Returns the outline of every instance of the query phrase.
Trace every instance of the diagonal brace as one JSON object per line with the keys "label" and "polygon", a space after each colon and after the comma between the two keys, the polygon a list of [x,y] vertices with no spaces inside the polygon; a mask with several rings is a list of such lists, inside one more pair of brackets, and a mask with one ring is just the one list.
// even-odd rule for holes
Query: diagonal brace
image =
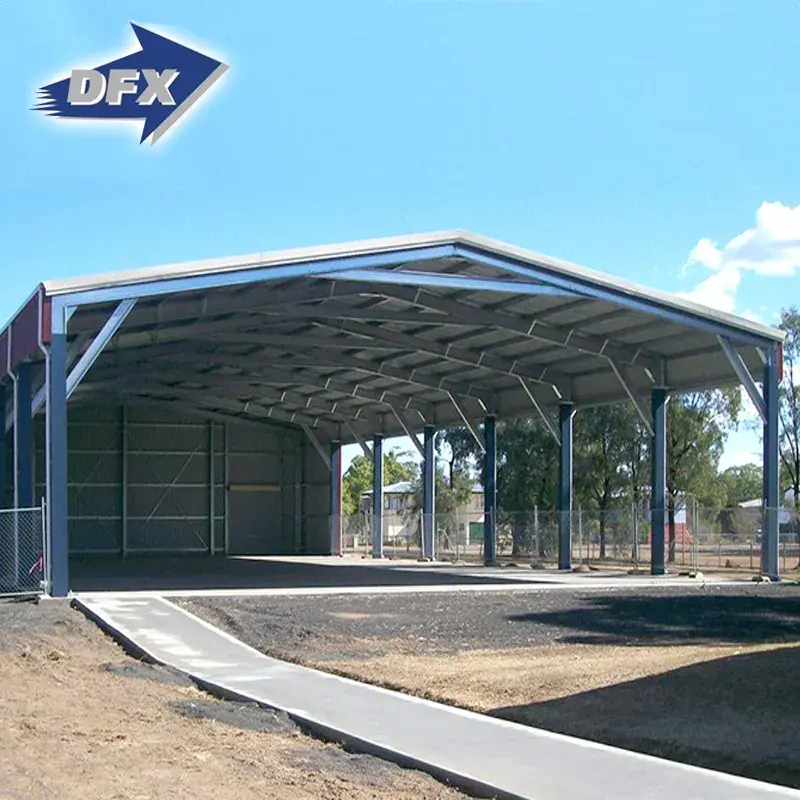
{"label": "diagonal brace", "polygon": [[558,446],[561,446],[561,440],[558,432],[553,424],[541,406],[536,399],[531,390],[523,378],[518,377],[518,381],[526,394],[529,400],[536,410],[547,429]]}
{"label": "diagonal brace", "polygon": [[451,392],[447,392],[450,400],[463,422],[465,426],[470,433],[477,444],[482,454],[486,455],[486,447],[483,439],[471,423],[462,405]]}
{"label": "diagonal brace", "polygon": [[718,334],[718,340],[722,349],[757,410],[763,422],[766,423],[767,417],[766,405],[763,397],[751,375],[740,353],[735,348],[730,340]]}
{"label": "diagonal brace", "polygon": [[302,425],[303,430],[314,448],[323,460],[328,468],[331,469],[331,460],[329,455],[325,450],[312,430],[308,425]]}
{"label": "diagonal brace", "polygon": [[136,299],[125,299],[120,302],[67,377],[67,399],[71,396],[77,387],[123,323],[136,304]]}
{"label": "diagonal brace", "polygon": [[611,358],[607,358],[609,364],[625,392],[633,404],[651,438],[654,434],[652,420],[650,415],[642,405],[640,401],[633,392],[618,366]]}
{"label": "diagonal brace", "polygon": [[345,419],[344,422],[345,425],[361,448],[363,453],[368,459],[372,460],[373,456],[372,450],[365,440],[360,435],[355,429],[349,420]]}
{"label": "diagonal brace", "polygon": [[391,406],[391,410],[397,421],[420,455],[425,459],[425,452],[423,447],[417,438],[417,436],[411,432],[406,423],[395,408]]}

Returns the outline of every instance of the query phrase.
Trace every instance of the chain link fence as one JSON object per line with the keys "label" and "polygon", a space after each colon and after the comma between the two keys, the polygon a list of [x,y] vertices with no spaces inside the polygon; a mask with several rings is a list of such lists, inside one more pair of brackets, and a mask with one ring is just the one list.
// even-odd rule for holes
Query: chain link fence
{"label": "chain link fence", "polygon": [[45,552],[45,516],[43,508],[0,510],[0,596],[16,596],[42,594],[46,588]]}
{"label": "chain link fence", "polygon": [[[667,569],[674,571],[720,570],[760,572],[763,516],[762,508],[709,508],[690,501],[674,509],[672,524],[667,511],[664,535],[664,559]],[[577,509],[570,513],[572,541],[572,565],[580,567],[621,567],[632,570],[649,570],[651,558],[651,520],[649,511],[632,504],[628,507],[604,510]],[[496,554],[499,561],[546,567],[557,564],[560,511],[534,509],[526,511],[497,511]],[[436,515],[435,557],[440,560],[477,563],[483,561],[484,512],[465,511]],[[385,513],[381,522],[384,557],[418,559],[421,555],[422,512],[412,510],[401,513]],[[767,510],[778,515],[780,529],[779,558],[782,572],[800,566],[800,528],[793,509]],[[372,556],[373,529],[371,512],[343,517],[343,553]]]}

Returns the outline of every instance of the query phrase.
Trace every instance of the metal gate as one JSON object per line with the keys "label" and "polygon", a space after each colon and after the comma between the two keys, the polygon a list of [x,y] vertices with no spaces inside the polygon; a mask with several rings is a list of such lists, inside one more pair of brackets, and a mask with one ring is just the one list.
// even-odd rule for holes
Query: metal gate
{"label": "metal gate", "polygon": [[44,594],[47,586],[46,577],[46,518],[44,506],[36,508],[0,510],[0,596],[19,596]]}

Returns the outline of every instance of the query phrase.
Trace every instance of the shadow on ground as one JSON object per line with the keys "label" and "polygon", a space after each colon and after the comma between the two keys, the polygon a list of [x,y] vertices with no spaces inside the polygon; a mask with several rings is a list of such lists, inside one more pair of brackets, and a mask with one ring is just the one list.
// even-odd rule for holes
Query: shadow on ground
{"label": "shadow on ground", "polygon": [[493,716],[637,751],[775,783],[800,787],[800,754],[797,749],[799,689],[795,677],[800,669],[800,647],[795,646],[720,659],[682,668],[667,673],[541,703],[500,708],[491,712]]}
{"label": "shadow on ground", "polygon": [[496,582],[497,578],[444,573],[431,569],[415,571],[387,567],[349,565],[332,558],[330,565],[295,562],[263,561],[198,555],[178,558],[76,558],[70,560],[70,584],[73,591],[187,590],[222,589],[301,588],[366,586],[374,587],[391,586],[446,585],[480,584]]}
{"label": "shadow on ground", "polygon": [[678,644],[712,642],[747,643],[800,641],[800,591],[794,591],[778,594],[775,586],[772,594],[724,594],[696,593],[679,595],[647,594],[609,594],[585,596],[580,604],[565,608],[543,610],[507,616],[511,623],[537,624],[555,627],[563,632],[556,638],[564,643],[607,644]]}

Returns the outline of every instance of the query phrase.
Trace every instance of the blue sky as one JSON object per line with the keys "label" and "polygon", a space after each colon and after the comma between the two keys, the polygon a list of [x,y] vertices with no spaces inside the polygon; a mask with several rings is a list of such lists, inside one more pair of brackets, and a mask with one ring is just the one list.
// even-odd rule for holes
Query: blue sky
{"label": "blue sky", "polygon": [[[263,2],[4,0],[0,4],[0,100],[3,110],[0,241],[4,283],[0,315],[5,320],[40,279],[286,247],[449,228],[465,228],[671,291],[772,323],[782,304],[798,300],[800,249],[800,82],[797,69],[798,8],[791,2],[680,0],[668,4],[626,0],[517,0],[349,0],[342,2]],[[89,67],[136,49],[129,20],[173,34],[230,64],[230,70],[203,104],[156,146],[138,145],[139,129],[128,125],[78,126],[31,112],[36,89],[78,67]],[[757,436],[740,432],[728,443],[725,464],[747,460],[760,449]]]}

